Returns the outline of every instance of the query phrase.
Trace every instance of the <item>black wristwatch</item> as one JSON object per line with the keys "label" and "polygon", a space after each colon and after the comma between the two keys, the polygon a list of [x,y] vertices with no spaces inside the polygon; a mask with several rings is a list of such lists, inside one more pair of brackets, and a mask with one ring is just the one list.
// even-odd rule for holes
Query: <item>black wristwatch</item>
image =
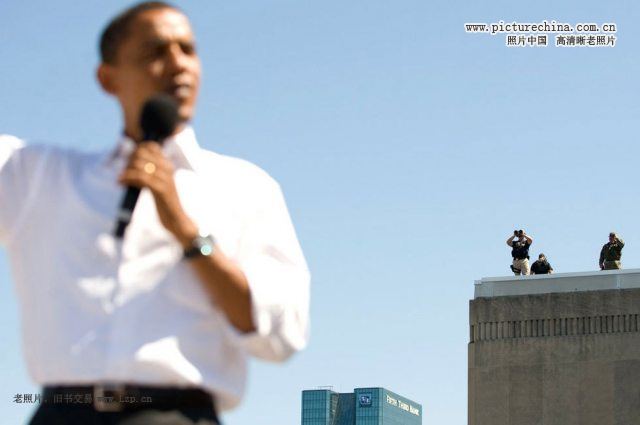
{"label": "black wristwatch", "polygon": [[209,256],[213,254],[215,245],[215,240],[212,235],[208,234],[200,234],[192,240],[190,247],[184,250],[184,258],[189,259],[204,256]]}

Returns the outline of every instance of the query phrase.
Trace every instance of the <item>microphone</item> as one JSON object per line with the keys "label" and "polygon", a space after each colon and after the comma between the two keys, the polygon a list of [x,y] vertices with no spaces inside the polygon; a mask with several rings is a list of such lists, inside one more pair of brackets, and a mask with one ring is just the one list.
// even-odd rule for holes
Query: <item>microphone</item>
{"label": "microphone", "polygon": [[[144,104],[140,116],[140,128],[141,126],[144,141],[152,141],[162,145],[166,138],[173,134],[180,120],[178,113],[178,106],[176,102],[171,96],[164,94],[161,94],[150,97]],[[117,217],[117,221],[114,233],[115,237],[120,239],[123,238],[125,231],[131,220],[132,214],[139,196],[141,189],[137,187],[128,186],[120,207]]]}

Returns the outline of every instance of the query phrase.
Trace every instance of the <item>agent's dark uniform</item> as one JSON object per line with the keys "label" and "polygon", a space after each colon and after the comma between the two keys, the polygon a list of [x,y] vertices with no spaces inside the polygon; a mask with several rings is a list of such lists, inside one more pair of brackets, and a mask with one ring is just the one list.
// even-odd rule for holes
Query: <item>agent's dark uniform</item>
{"label": "agent's dark uniform", "polygon": [[616,236],[616,240],[613,242],[609,242],[604,245],[601,251],[599,261],[600,267],[606,270],[621,269],[621,252],[624,246],[624,241]]}
{"label": "agent's dark uniform", "polygon": [[539,259],[534,262],[531,267],[531,273],[534,274],[549,274],[553,269],[549,262],[545,259],[546,260],[541,260]]}
{"label": "agent's dark uniform", "polygon": [[512,264],[512,270],[515,275],[530,275],[529,253],[529,249],[531,244],[527,239],[521,240],[513,241],[512,250],[513,263]]}

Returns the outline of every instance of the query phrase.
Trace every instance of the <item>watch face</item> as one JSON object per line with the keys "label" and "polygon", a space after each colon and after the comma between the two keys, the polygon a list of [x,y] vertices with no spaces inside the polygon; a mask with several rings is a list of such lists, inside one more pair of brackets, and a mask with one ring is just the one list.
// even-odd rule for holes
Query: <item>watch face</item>
{"label": "watch face", "polygon": [[213,252],[213,246],[208,243],[204,245],[203,244],[200,248],[200,251],[203,256],[208,256],[212,254]]}
{"label": "watch face", "polygon": [[197,237],[196,244],[201,254],[205,256],[211,255],[213,252],[214,240],[212,236],[208,235],[203,237]]}

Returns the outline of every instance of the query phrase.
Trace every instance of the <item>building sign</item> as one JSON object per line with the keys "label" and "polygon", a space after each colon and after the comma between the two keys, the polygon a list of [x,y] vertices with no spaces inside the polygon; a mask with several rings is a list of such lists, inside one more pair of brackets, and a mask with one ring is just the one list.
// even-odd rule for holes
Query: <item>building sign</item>
{"label": "building sign", "polygon": [[370,394],[361,394],[359,397],[359,403],[361,407],[370,407],[372,403],[371,396]]}
{"label": "building sign", "polygon": [[387,394],[386,399],[387,403],[406,411],[417,416],[420,416],[420,412],[419,409],[409,404],[395,398],[394,398]]}

